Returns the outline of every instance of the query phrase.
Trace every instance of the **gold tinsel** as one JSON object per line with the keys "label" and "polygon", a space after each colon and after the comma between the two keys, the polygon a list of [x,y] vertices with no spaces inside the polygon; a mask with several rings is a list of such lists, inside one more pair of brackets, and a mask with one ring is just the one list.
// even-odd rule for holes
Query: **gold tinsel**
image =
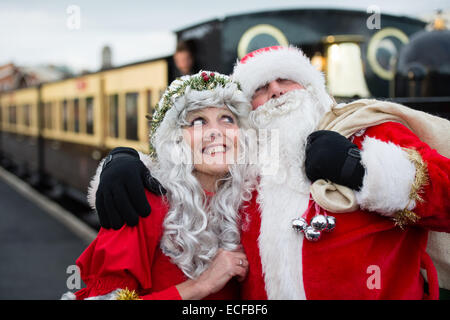
{"label": "gold tinsel", "polygon": [[406,209],[399,211],[394,215],[393,220],[395,221],[395,225],[399,227],[403,230],[404,230],[405,226],[410,225],[408,224],[416,223],[420,218],[418,215],[411,211]]}
{"label": "gold tinsel", "polygon": [[136,292],[135,290],[130,291],[128,288],[124,288],[126,289],[122,289],[117,293],[117,297],[116,300],[142,300]]}
{"label": "gold tinsel", "polygon": [[415,174],[415,178],[410,192],[409,198],[423,203],[423,199],[420,197],[420,193],[423,192],[423,188],[428,184],[428,172],[426,164],[423,160],[419,152],[413,149],[402,148],[404,151],[408,153],[409,160],[415,165],[416,170]]}
{"label": "gold tinsel", "polygon": [[417,214],[407,209],[411,201],[422,202],[424,201],[419,194],[423,192],[424,185],[425,187],[428,183],[428,172],[426,164],[423,160],[419,152],[413,149],[402,148],[408,155],[409,159],[414,165],[416,170],[415,174],[415,178],[409,195],[410,200],[406,208],[396,213],[393,218],[396,225],[403,229],[408,225],[412,223],[416,223],[420,218]]}

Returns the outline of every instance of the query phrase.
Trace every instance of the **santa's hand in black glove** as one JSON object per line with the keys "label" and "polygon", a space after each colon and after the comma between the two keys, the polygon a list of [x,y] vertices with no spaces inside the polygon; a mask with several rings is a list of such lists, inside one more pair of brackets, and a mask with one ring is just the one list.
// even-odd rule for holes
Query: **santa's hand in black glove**
{"label": "santa's hand in black glove", "polygon": [[156,179],[152,178],[148,169],[140,159],[137,151],[130,148],[119,147],[112,150],[105,159],[100,177],[99,185],[96,194],[96,199],[95,203],[101,226],[107,229],[112,228],[116,230],[121,228],[125,224],[130,226],[134,226],[138,224],[139,217],[147,217],[152,211],[145,194],[145,188],[155,194],[160,195],[166,192]]}
{"label": "santa's hand in black glove", "polygon": [[307,177],[313,182],[319,179],[323,179],[357,190],[361,188],[365,171],[360,161],[361,160],[360,151],[355,144],[351,142],[346,138],[335,131],[321,130],[309,134],[306,149],[305,169]]}

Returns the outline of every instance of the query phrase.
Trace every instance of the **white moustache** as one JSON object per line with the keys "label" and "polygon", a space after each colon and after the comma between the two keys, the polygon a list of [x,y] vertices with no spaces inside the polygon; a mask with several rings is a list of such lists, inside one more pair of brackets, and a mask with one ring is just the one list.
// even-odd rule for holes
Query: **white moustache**
{"label": "white moustache", "polygon": [[266,128],[272,125],[272,123],[275,119],[291,113],[295,110],[299,109],[306,103],[311,103],[311,99],[312,95],[308,89],[300,89],[291,91],[284,94],[278,98],[271,99],[261,106],[254,110],[250,112],[249,118],[251,125],[257,128]]}

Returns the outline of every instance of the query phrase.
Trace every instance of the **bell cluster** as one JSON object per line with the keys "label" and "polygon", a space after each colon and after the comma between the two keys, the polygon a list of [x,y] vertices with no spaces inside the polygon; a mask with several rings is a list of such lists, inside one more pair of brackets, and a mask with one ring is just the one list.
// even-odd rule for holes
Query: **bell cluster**
{"label": "bell cluster", "polygon": [[297,218],[292,220],[292,226],[295,231],[304,233],[306,239],[310,241],[317,241],[320,239],[322,231],[330,232],[335,229],[336,224],[336,220],[334,216],[322,215],[320,214],[315,216],[311,220],[309,225],[305,218]]}

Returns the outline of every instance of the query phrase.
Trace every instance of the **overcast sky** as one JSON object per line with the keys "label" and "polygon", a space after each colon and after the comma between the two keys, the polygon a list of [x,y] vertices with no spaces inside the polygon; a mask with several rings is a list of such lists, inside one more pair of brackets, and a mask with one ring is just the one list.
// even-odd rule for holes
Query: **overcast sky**
{"label": "overcast sky", "polygon": [[[450,10],[450,0],[404,0],[400,1],[388,0],[343,0],[339,1],[319,0],[312,1],[300,0],[229,0],[223,1],[169,0],[149,1],[129,0],[125,1],[87,0],[0,0],[0,64],[11,62],[21,65],[54,64],[65,64],[77,71],[82,69],[97,70],[100,65],[100,54],[102,46],[106,44],[112,46],[114,66],[140,60],[171,54],[175,47],[175,37],[172,31],[215,18],[236,14],[276,9],[316,7],[360,9],[365,11],[371,5],[379,6],[381,13],[418,17],[424,14],[430,14],[437,9]],[[74,25],[76,13],[69,8],[74,5],[80,9],[80,26]]]}

